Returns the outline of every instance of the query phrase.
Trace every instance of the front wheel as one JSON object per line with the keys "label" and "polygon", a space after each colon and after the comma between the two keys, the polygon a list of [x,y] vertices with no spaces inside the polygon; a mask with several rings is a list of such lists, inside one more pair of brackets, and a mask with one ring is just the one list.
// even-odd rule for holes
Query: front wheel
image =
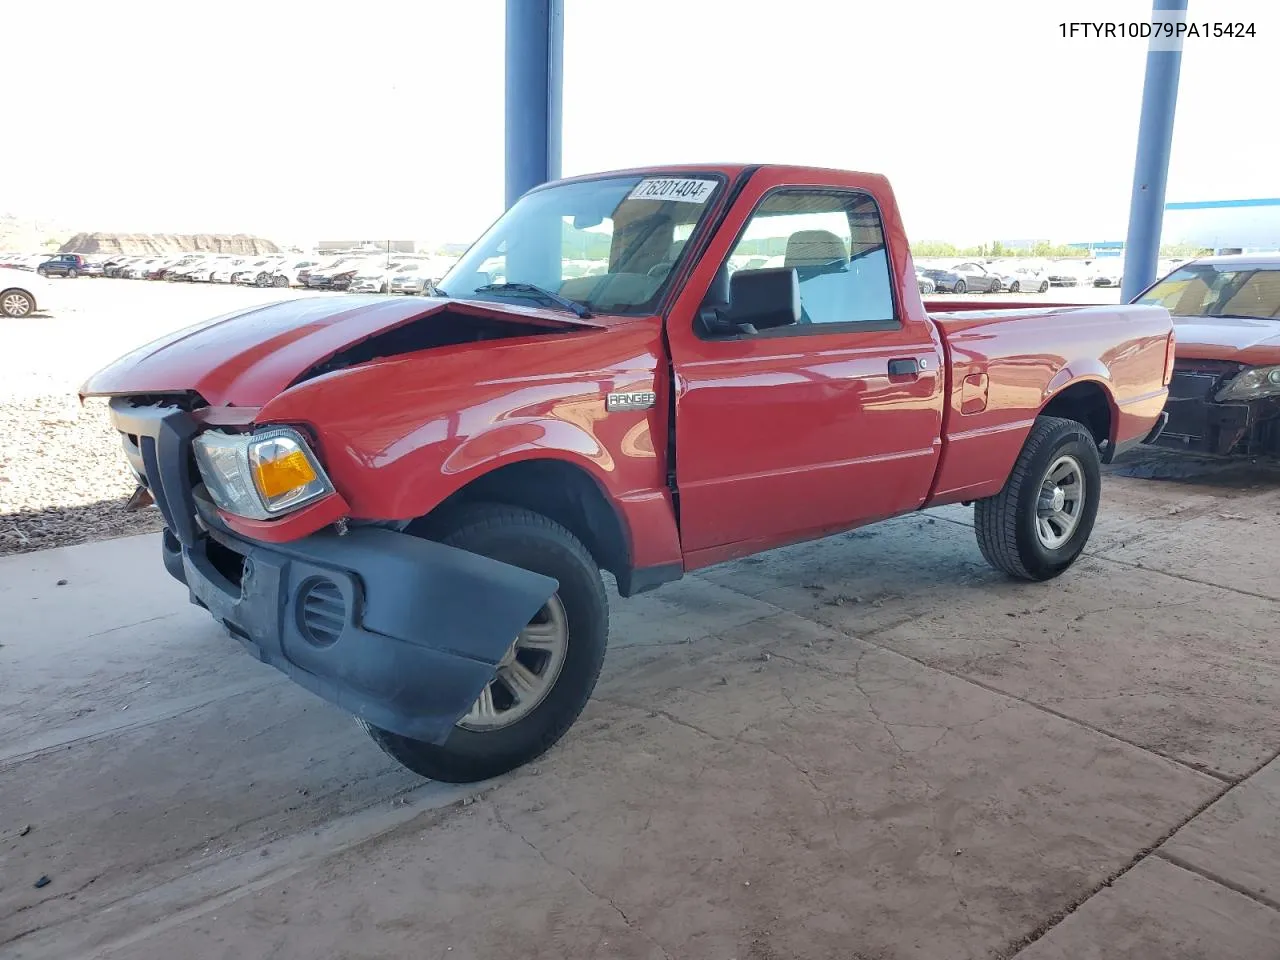
{"label": "front wheel", "polygon": [[495,504],[466,505],[436,521],[428,521],[421,533],[433,540],[555,578],[560,588],[514,640],[489,684],[442,745],[408,738],[360,721],[377,745],[392,758],[418,775],[445,782],[466,783],[493,778],[529,762],[552,747],[577,719],[593,690],[604,659],[608,633],[608,606],[598,566],[581,542],[567,529],[544,516],[525,509]]}
{"label": "front wheel", "polygon": [[993,567],[1019,579],[1045,581],[1060,575],[1075,562],[1088,542],[1098,511],[1101,478],[1099,453],[1093,436],[1081,422],[1055,417],[1038,417],[1003,489],[997,495],[975,503],[975,530],[982,555]]}
{"label": "front wheel", "polygon": [[1042,281],[1038,291],[1039,293],[1043,294],[1047,292],[1049,288],[1049,284],[1048,281]]}
{"label": "front wheel", "polygon": [[31,296],[22,290],[9,290],[0,296],[0,311],[8,318],[21,318],[30,315],[35,309],[35,303]]}
{"label": "front wheel", "polygon": [[1020,292],[1020,282],[1015,280],[1009,287],[1010,293],[1016,294]]}
{"label": "front wheel", "polygon": [[964,294],[967,290],[965,282],[966,281],[960,280],[955,283],[954,290],[954,294]]}

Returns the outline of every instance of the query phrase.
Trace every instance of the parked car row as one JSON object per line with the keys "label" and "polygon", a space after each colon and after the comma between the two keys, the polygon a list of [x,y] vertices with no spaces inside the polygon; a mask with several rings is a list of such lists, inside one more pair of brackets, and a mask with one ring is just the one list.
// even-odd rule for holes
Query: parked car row
{"label": "parked car row", "polygon": [[947,263],[921,260],[916,263],[917,284],[922,294],[938,292],[957,294],[975,293],[1026,292],[1044,293],[1049,289],[1050,280],[1038,265],[1014,260],[993,261],[985,263],[974,260]]}
{"label": "parked car row", "polygon": [[441,275],[449,264],[438,259],[426,259],[407,254],[347,255],[324,257],[317,255],[277,255],[264,257],[194,254],[163,257],[117,257],[104,262],[102,275],[113,278],[159,280],[174,282],[222,283],[264,287],[282,287],[359,292],[421,294],[433,280]]}

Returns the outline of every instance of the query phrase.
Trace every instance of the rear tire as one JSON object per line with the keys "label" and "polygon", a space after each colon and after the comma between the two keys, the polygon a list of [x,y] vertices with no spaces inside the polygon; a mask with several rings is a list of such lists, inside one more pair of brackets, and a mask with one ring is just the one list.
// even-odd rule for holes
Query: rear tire
{"label": "rear tire", "polygon": [[[470,504],[426,524],[422,532],[427,538],[556,578],[560,588],[534,622],[558,604],[556,615],[563,618],[567,650],[535,706],[505,725],[494,726],[501,721],[467,717],[456,726],[444,744],[437,745],[405,737],[359,721],[377,745],[394,760],[423,777],[450,783],[471,783],[499,776],[535,759],[555,744],[576,720],[591,695],[604,660],[608,634],[608,606],[599,568],[583,544],[567,529],[544,516],[525,509],[497,504]],[[490,710],[510,689],[497,680],[487,688]],[[544,673],[549,669],[552,655],[548,653]],[[517,700],[507,710],[516,710]]]}
{"label": "rear tire", "polygon": [[1049,284],[1048,281],[1042,281],[1038,291],[1041,295],[1047,292],[1049,288]]}
{"label": "rear tire", "polygon": [[1003,489],[995,496],[975,502],[975,530],[982,555],[995,568],[1021,580],[1044,581],[1058,576],[1072,565],[1086,546],[1096,519],[1100,489],[1100,461],[1096,442],[1087,428],[1075,420],[1042,416],[1037,419]]}
{"label": "rear tire", "polygon": [[69,279],[74,279],[78,277],[78,273],[76,269],[72,268],[66,272],[66,277]]}
{"label": "rear tire", "polygon": [[1009,291],[1011,293],[1016,294],[1020,292],[1020,282],[1015,280],[1010,286]]}

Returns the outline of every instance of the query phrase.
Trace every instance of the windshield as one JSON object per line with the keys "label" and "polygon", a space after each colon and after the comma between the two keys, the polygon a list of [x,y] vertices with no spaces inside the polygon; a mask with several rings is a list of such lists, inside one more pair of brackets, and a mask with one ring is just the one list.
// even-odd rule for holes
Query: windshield
{"label": "windshield", "polygon": [[1137,299],[1137,303],[1165,306],[1173,316],[1227,316],[1264,319],[1280,319],[1280,264],[1228,264],[1194,263],[1178,269],[1152,287]]}
{"label": "windshield", "polygon": [[498,288],[496,284],[527,284],[598,311],[626,314],[650,313],[656,308],[686,242],[711,205],[723,179],[709,174],[687,178],[624,176],[560,184],[527,194],[500,218],[443,278],[436,289],[444,296],[471,299],[522,299],[540,303],[538,294],[527,288]]}

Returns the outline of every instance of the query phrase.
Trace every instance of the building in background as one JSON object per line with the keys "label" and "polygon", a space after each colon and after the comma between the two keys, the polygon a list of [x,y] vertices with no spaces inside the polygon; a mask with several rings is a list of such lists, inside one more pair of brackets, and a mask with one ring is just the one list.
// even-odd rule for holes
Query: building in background
{"label": "building in background", "polygon": [[1117,240],[1105,241],[1079,242],[1068,243],[1068,246],[1085,251],[1089,257],[1120,257],[1123,253],[1126,242]]}
{"label": "building in background", "polygon": [[1216,253],[1270,252],[1280,250],[1280,198],[1174,202],[1166,204],[1161,240],[1162,244],[1185,244],[1212,250]]}

